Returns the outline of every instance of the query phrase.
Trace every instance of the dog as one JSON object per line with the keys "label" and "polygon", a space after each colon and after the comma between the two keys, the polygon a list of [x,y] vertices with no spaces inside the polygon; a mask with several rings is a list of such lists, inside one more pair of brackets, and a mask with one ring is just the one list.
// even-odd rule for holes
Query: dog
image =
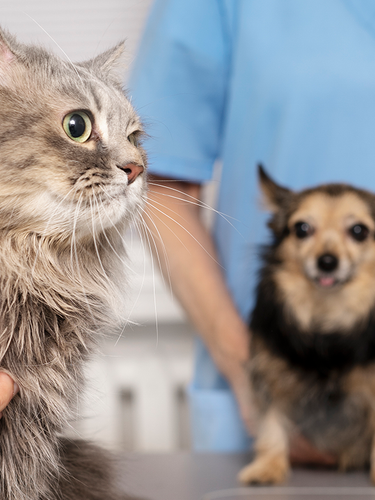
{"label": "dog", "polygon": [[244,483],[273,484],[283,483],[290,473],[289,446],[292,434],[298,431],[319,450],[334,455],[341,470],[369,467],[371,480],[375,482],[375,194],[344,184],[327,184],[297,192],[278,185],[259,165],[259,180],[266,204],[273,214],[268,224],[274,241],[264,249],[255,305],[250,320],[251,342],[251,356],[249,371],[254,400],[259,416],[259,426],[256,440],[254,460],[240,471],[239,480]]}

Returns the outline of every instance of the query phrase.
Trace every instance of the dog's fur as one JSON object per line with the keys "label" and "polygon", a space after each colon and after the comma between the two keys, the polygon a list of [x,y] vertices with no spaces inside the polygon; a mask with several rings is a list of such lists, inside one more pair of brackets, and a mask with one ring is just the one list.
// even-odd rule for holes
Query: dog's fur
{"label": "dog's fur", "polygon": [[[275,240],[264,251],[255,307],[251,316],[251,361],[249,367],[254,396],[259,413],[259,430],[256,442],[255,460],[240,472],[239,479],[246,483],[280,483],[286,480],[290,467],[288,455],[290,438],[295,431],[302,433],[317,449],[337,456],[339,469],[360,468],[370,464],[371,480],[375,482],[375,243],[375,197],[372,193],[343,184],[330,184],[296,193],[278,185],[259,167],[261,187],[267,204],[273,213],[269,224]],[[321,258],[328,259],[328,266],[322,263]],[[306,223],[301,232],[301,223]]]}

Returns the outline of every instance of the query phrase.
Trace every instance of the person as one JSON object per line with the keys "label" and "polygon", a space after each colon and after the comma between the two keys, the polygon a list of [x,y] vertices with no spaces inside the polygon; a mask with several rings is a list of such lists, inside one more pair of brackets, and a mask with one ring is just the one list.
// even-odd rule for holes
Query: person
{"label": "person", "polygon": [[19,389],[18,386],[8,374],[4,372],[0,372],[0,419],[2,416],[2,412],[6,407],[14,396],[18,393]]}
{"label": "person", "polygon": [[[255,164],[262,162],[277,182],[294,189],[325,182],[345,182],[369,189],[375,189],[375,6],[371,0],[225,0],[156,0],[152,7],[130,81],[130,93],[134,104],[144,121],[150,138],[145,142],[150,161],[150,186],[147,222],[155,242],[163,270],[170,278],[174,291],[201,335],[196,344],[196,366],[190,393],[194,449],[232,451],[249,447],[248,432],[254,429],[253,411],[246,373],[251,343],[246,325],[252,308],[259,259],[258,247],[267,242],[266,215],[260,207]],[[221,165],[221,179],[217,205],[218,213],[211,236],[200,220],[200,191],[205,182],[211,179],[217,163]],[[303,461],[333,461],[334,457],[320,456],[301,439],[293,452]]]}

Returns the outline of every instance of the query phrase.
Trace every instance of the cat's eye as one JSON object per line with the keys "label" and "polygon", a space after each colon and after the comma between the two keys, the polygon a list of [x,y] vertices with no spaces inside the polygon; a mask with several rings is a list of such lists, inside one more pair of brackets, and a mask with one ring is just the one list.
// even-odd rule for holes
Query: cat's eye
{"label": "cat's eye", "polygon": [[69,138],[77,142],[82,143],[86,142],[90,138],[92,130],[92,123],[90,118],[85,112],[81,111],[74,111],[65,116],[63,120],[63,127],[65,132]]}
{"label": "cat's eye", "polygon": [[133,146],[138,147],[137,133],[133,132],[128,137],[129,142],[133,145]]}
{"label": "cat's eye", "polygon": [[302,239],[307,237],[313,234],[313,228],[307,222],[301,221],[295,223],[294,227],[294,231],[297,238]]}
{"label": "cat's eye", "polygon": [[358,223],[349,228],[349,235],[354,239],[359,242],[363,241],[368,237],[369,233],[369,229],[366,225]]}

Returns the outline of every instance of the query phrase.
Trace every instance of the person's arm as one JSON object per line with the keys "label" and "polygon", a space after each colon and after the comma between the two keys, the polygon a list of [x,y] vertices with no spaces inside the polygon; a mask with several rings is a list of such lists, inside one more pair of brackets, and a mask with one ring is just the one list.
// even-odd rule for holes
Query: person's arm
{"label": "person's arm", "polygon": [[238,400],[242,417],[249,430],[253,431],[249,384],[245,368],[249,355],[249,334],[246,326],[240,317],[225,284],[211,236],[200,220],[199,209],[200,185],[184,182],[163,182],[155,178],[150,178],[147,213],[147,225],[153,236],[163,273],[171,282],[173,290],[208,348],[219,370],[229,382]]}
{"label": "person's arm", "polygon": [[[210,234],[201,222],[199,211],[200,186],[196,184],[169,180],[164,181],[151,176],[148,196],[149,200],[145,219],[156,246],[152,250],[157,252],[163,273],[171,282],[173,290],[205,343],[220,372],[225,376],[232,388],[239,404],[241,415],[249,432],[253,434],[256,426],[251,400],[251,390],[245,366],[250,354],[250,336],[247,328],[237,311],[224,281],[222,271],[218,261],[213,241]],[[336,459],[313,448],[309,442],[300,436],[295,435],[291,445],[291,460],[295,463],[311,463],[332,465],[336,463]]]}

